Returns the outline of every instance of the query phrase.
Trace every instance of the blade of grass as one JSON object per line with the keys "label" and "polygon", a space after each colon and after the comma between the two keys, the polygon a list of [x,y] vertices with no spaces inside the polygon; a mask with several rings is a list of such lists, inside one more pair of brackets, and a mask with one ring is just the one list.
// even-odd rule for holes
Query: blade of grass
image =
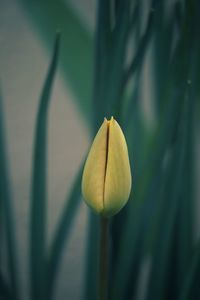
{"label": "blade of grass", "polygon": [[2,274],[0,272],[0,299],[5,300],[11,300],[13,299],[12,296],[10,289],[10,287],[9,287],[7,282],[5,280]]}
{"label": "blade of grass", "polygon": [[[139,175],[138,181],[135,186],[135,189],[133,194],[135,201],[129,201],[128,205],[129,207],[128,212],[127,221],[122,224],[123,230],[123,234],[121,238],[119,254],[112,285],[113,291],[112,299],[123,299],[127,283],[126,279],[131,270],[132,262],[135,258],[134,254],[137,248],[137,240],[144,217],[145,203],[149,197],[149,192],[153,197],[157,184],[166,149],[172,137],[179,113],[179,101],[174,101],[178,94],[180,99],[182,95],[178,91],[173,89],[173,79],[177,74],[176,67],[179,66],[179,62],[172,65],[173,67],[170,74],[168,75],[170,80],[166,85],[165,98],[165,106],[161,115],[159,125],[149,151],[149,145],[147,154],[142,167],[141,175]],[[175,61],[176,62],[176,58],[179,54],[179,48],[176,52]],[[186,83],[184,81],[179,89],[182,91],[181,87]]]}
{"label": "blade of grass", "polygon": [[[120,67],[122,70],[126,46],[126,42],[125,42],[128,32],[129,19],[125,17],[128,16],[129,1],[120,2],[120,7],[119,14],[115,28],[111,37],[109,17],[110,18],[109,8],[111,4],[99,1],[99,12],[97,28],[97,35],[96,58],[95,64],[96,63],[95,69],[96,77],[94,87],[95,119],[94,117],[94,131],[95,133],[104,116],[109,116],[111,111],[108,110],[113,106],[109,104],[115,100],[116,89],[119,85],[118,83],[120,76]],[[99,241],[99,219],[91,214],[90,217],[88,242],[85,290],[84,295],[85,299],[97,299],[97,282],[99,249],[98,245]],[[111,42],[108,46],[104,44],[109,37]],[[102,70],[99,70],[99,65],[103,62]],[[102,22],[105,17],[106,19],[106,23]],[[113,59],[113,54],[116,53],[114,60]],[[104,12],[104,18],[102,17]],[[118,49],[115,49],[116,45]],[[105,55],[107,59],[105,61]]]}
{"label": "blade of grass", "polygon": [[173,269],[173,263],[171,267],[172,268],[171,272],[177,277],[177,286],[179,290],[183,282],[184,277],[188,270],[189,264],[191,260],[193,250],[194,234],[194,205],[195,201],[194,192],[194,128],[195,96],[192,92],[192,85],[191,87],[190,99],[190,104],[188,112],[188,126],[186,140],[187,138],[186,144],[185,167],[183,175],[183,189],[181,205],[179,215],[179,221],[176,227],[177,235],[176,239],[178,254],[176,261],[177,266],[177,270],[176,275]]}
{"label": "blade of grass", "polygon": [[[143,144],[147,137],[148,132],[145,126],[144,121],[142,118],[142,108],[141,101],[138,100],[141,98],[141,90],[142,90],[141,86],[142,64],[140,64],[137,68],[135,73],[134,82],[130,98],[128,101],[127,105],[123,105],[123,108],[121,112],[120,111],[117,113],[122,115],[121,125],[124,127],[126,139],[129,146],[130,159],[132,167],[134,164],[134,176],[136,176],[135,172],[139,173],[138,172],[140,163],[143,159],[139,159],[143,156],[141,149],[144,149]],[[139,2],[134,12],[134,14],[136,10],[136,15],[134,16],[135,20],[134,33],[133,40],[134,44],[138,45],[140,40],[141,34],[141,16],[142,8]]]}
{"label": "blade of grass", "polygon": [[[103,118],[106,115],[105,110],[105,91],[104,87],[107,79],[107,74],[109,62],[110,43],[111,31],[111,5],[110,1],[103,1],[99,0],[98,3],[97,17],[96,34],[95,48],[94,59],[94,73],[93,96],[93,125],[91,135],[95,135],[98,128]],[[90,212],[89,218],[88,229],[88,233],[86,255],[86,262],[84,286],[84,299],[98,299],[98,281],[99,249],[100,227],[99,218],[91,213]]]}
{"label": "blade of grass", "polygon": [[62,48],[59,55],[61,64],[60,68],[67,83],[71,87],[72,91],[75,96],[75,103],[82,117],[90,124],[91,118],[91,93],[92,71],[92,46],[93,38],[84,25],[70,6],[68,1],[58,0],[57,1],[51,0],[36,1],[32,0],[21,0],[19,1],[32,22],[37,32],[41,38],[41,42],[45,44],[51,50],[51,39],[53,35],[58,28],[62,33]]}
{"label": "blade of grass", "polygon": [[163,101],[163,91],[167,78],[173,55],[173,50],[177,47],[173,45],[176,44],[181,32],[179,31],[181,30],[180,23],[177,22],[177,7],[180,6],[176,3],[172,9],[171,15],[167,19],[166,15],[163,5],[161,7],[161,13],[156,16],[155,23],[155,29],[154,52],[154,59],[153,66],[154,70],[155,88],[155,110],[158,117]]}
{"label": "blade of grass", "polygon": [[75,179],[73,186],[69,195],[67,199],[66,204],[63,210],[62,216],[60,218],[56,232],[51,246],[47,264],[48,271],[47,288],[47,299],[51,299],[53,298],[56,281],[56,275],[61,261],[62,253],[64,247],[67,243],[70,233],[71,226],[78,209],[80,203],[81,193],[81,180],[82,176],[83,164],[82,164],[78,173]]}
{"label": "blade of grass", "polygon": [[109,63],[108,59],[108,55],[110,50],[111,42],[110,37],[111,39],[111,13],[110,9],[111,9],[110,1],[104,0],[102,1],[98,1],[97,12],[97,21],[95,38],[94,69],[94,78],[93,91],[94,117],[93,122],[95,125],[94,133],[97,130],[102,121],[105,116],[105,99],[104,95],[105,91],[103,87],[105,86],[107,67]]}
{"label": "blade of grass", "polygon": [[[99,1],[99,11],[97,27],[97,32],[95,64],[95,69],[94,96],[95,109],[94,113],[96,117],[94,119],[93,134],[95,133],[104,116],[109,116],[106,106],[108,102],[112,101],[110,96],[107,97],[108,91],[108,86],[110,89],[112,85],[110,75],[110,69],[114,67],[110,59],[113,53],[111,48],[112,38],[110,30],[110,11],[111,3]],[[98,245],[99,241],[99,218],[91,213],[90,218],[88,240],[87,255],[84,299],[97,299],[97,282],[99,249]],[[119,19],[116,26],[119,34],[118,37],[115,30],[115,43],[117,43],[117,36],[121,42],[123,41],[128,27],[128,20],[125,20],[125,26],[120,27]],[[119,44],[118,55],[118,60],[116,60],[117,66],[119,63],[122,67],[123,56],[124,56],[125,43]],[[121,8],[120,13],[120,20],[125,19],[129,1],[126,0],[125,3],[120,4]],[[103,64],[102,69],[98,70],[102,62]],[[109,45],[105,44],[110,37]],[[106,22],[102,21],[106,18]],[[115,78],[118,74],[114,74]]]}
{"label": "blade of grass", "polygon": [[89,221],[89,225],[88,223],[89,228],[88,233],[88,242],[86,252],[86,262],[85,283],[84,298],[85,300],[92,299],[98,299],[98,277],[99,255],[99,250],[100,228],[100,221],[98,216],[94,215],[94,213],[90,211]]}
{"label": "blade of grass", "polygon": [[95,118],[95,133],[104,116],[115,115],[119,120],[119,98],[121,101],[121,82],[122,72],[125,61],[125,55],[129,36],[135,26],[137,14],[139,7],[137,2],[131,16],[130,14],[130,0],[118,2],[117,14],[115,17],[114,29],[111,28],[110,13],[111,15],[109,0],[106,6],[101,0],[99,3],[99,10],[97,26],[97,41],[96,45],[95,68],[94,100],[95,106],[94,114]]}
{"label": "blade of grass", "polygon": [[116,95],[118,95],[119,83],[121,76],[121,69],[123,69],[126,46],[126,41],[130,27],[129,20],[129,11],[130,1],[128,0],[119,3],[119,10],[113,30],[111,27],[111,1],[99,1],[97,25],[95,63],[95,69],[94,73],[95,75],[93,99],[94,99],[94,121],[95,126],[94,131],[96,131],[105,116],[109,116],[114,113],[113,105],[116,101]]}
{"label": "blade of grass", "polygon": [[185,281],[184,281],[182,286],[180,298],[178,298],[182,300],[199,299],[200,295],[200,287],[199,283],[200,271],[200,243],[199,241],[195,248],[193,259],[190,266],[189,270],[185,275]]}
{"label": "blade of grass", "polygon": [[[180,186],[184,184],[178,177],[179,176],[183,178],[182,173],[187,172],[186,168],[187,148],[187,137],[192,133],[188,131],[191,110],[190,84],[187,84],[190,64],[191,60],[192,37],[189,33],[193,26],[192,7],[189,8],[184,22],[185,22],[179,44],[177,53],[179,54],[177,57],[178,62],[176,71],[176,75],[174,79],[174,84],[176,84],[176,89],[181,91],[178,96],[181,110],[181,103],[184,99],[186,109],[182,123],[186,128],[182,130],[185,136],[183,139],[182,151],[185,153],[178,155],[177,160],[181,165],[180,159],[184,154],[184,164],[182,160],[182,172],[177,173],[179,168],[177,167],[173,172],[173,164],[172,166],[171,177],[174,181],[169,184],[169,190],[171,190],[170,185],[174,191],[171,195],[172,201],[171,208],[165,206],[161,215],[161,223],[157,224],[158,230],[157,243],[154,247],[155,249],[153,264],[149,279],[150,277],[148,288],[147,299],[168,299],[177,299],[179,293],[179,289],[183,274],[183,270],[187,271],[187,264],[189,260],[188,254],[190,253],[192,232],[187,234],[188,230],[186,226],[191,226],[188,222],[183,222],[185,231],[180,234],[178,232],[178,240],[182,242],[186,248],[179,247],[175,233],[177,229],[177,224],[180,220],[174,218],[178,218],[177,211],[178,202],[180,203],[178,196],[183,200],[183,194],[180,195],[180,190],[184,191]],[[171,203],[170,195],[168,192],[168,195],[163,197],[166,203]],[[178,259],[176,259],[176,269],[174,263],[174,259],[177,255]],[[179,207],[179,212],[184,206],[183,202],[180,209]],[[175,276],[176,284],[172,281]],[[166,239],[161,243],[163,236]],[[190,199],[186,199],[189,201],[188,205],[190,206]],[[175,253],[180,250],[181,254]],[[174,162],[174,166],[176,166],[176,159]],[[185,238],[188,240],[184,242]],[[167,188],[165,192],[167,194]],[[180,263],[178,262],[182,259]]]}
{"label": "blade of grass", "polygon": [[171,138],[171,132],[176,124],[177,116],[177,110],[174,106],[174,101],[171,99],[164,111],[161,117],[161,121],[156,132],[152,145],[153,145],[145,160],[142,167],[141,172],[137,177],[137,182],[135,182],[135,188],[131,193],[130,199],[127,206],[128,216],[127,214],[126,220],[121,226],[123,233],[120,238],[119,252],[117,261],[113,276],[112,287],[112,299],[122,299],[124,298],[128,277],[131,272],[131,266],[135,263],[133,262],[136,258],[135,254],[140,246],[137,243],[138,239],[141,232],[141,228],[144,226],[143,222],[147,219],[143,217],[146,210],[145,206],[150,196],[154,194],[155,189],[158,185],[158,181],[160,177],[162,162],[165,154],[166,148]]}
{"label": "blade of grass", "polygon": [[168,299],[169,295],[172,291],[172,285],[168,291],[169,286],[167,285],[168,281],[168,275],[170,263],[170,255],[172,247],[175,224],[178,211],[180,207],[180,197],[182,193],[182,176],[185,166],[186,148],[188,117],[188,99],[185,99],[182,115],[177,135],[177,139],[166,172],[165,171],[166,177],[164,177],[164,187],[163,192],[161,195],[160,213],[158,213],[159,221],[157,227],[156,241],[154,245],[154,249],[152,265],[149,277],[146,299]]}
{"label": "blade of grass", "polygon": [[11,194],[10,188],[10,184],[8,166],[8,160],[6,148],[5,133],[4,128],[2,103],[1,94],[0,95],[0,153],[0,193],[1,205],[2,211],[4,215],[5,228],[6,232],[6,243],[8,255],[8,260],[7,262],[8,266],[8,270],[11,286],[11,291],[12,299],[18,300],[20,299],[19,282],[17,262],[17,248],[15,232],[15,227],[13,215],[13,210]]}
{"label": "blade of grass", "polygon": [[176,277],[176,290],[173,296],[175,300],[180,296],[181,288],[184,283],[184,278],[187,277],[190,262],[192,258],[194,238],[194,216],[195,194],[195,187],[194,156],[195,145],[194,140],[194,135],[196,123],[195,122],[195,114],[198,95],[199,84],[198,75],[199,68],[198,67],[200,62],[199,57],[199,51],[200,43],[197,42],[199,38],[197,31],[197,19],[199,23],[196,11],[198,11],[197,8],[193,10],[194,13],[192,17],[193,29],[194,33],[191,37],[189,43],[189,49],[192,49],[191,59],[189,68],[188,83],[190,90],[189,96],[190,102],[188,113],[188,122],[187,137],[186,150],[185,169],[183,175],[182,175],[184,179],[183,188],[182,202],[179,214],[179,221],[176,227],[177,234],[176,243],[177,248],[176,269],[176,273],[174,270],[174,265],[172,261],[171,266],[171,272],[169,278],[173,284],[173,276]]}
{"label": "blade of grass", "polygon": [[36,124],[33,163],[32,192],[30,224],[30,265],[31,271],[30,275],[31,283],[31,299],[34,300],[36,299],[41,300],[45,300],[46,274],[46,263],[45,258],[46,236],[46,174],[47,162],[46,164],[47,156],[47,123],[49,103],[58,60],[59,45],[60,39],[60,34],[57,32],[52,59],[42,93],[41,95],[39,107]]}
{"label": "blade of grass", "polygon": [[156,2],[159,2],[154,0],[152,3],[151,12],[150,10],[149,15],[147,23],[145,32],[141,38],[138,44],[138,48],[135,55],[126,71],[125,69],[122,81],[122,88],[124,88],[128,82],[128,81],[133,74],[136,70],[141,64],[144,60],[144,57],[148,47],[147,47],[149,43],[153,32],[153,28],[155,15],[155,8],[157,4]]}
{"label": "blade of grass", "polygon": [[120,96],[121,82],[124,65],[125,61],[125,57],[127,45],[130,21],[129,19],[130,1],[126,0],[127,1],[121,1],[119,11],[119,13],[115,27],[112,34],[112,40],[113,40],[109,55],[109,64],[107,72],[107,76],[104,88],[106,92],[105,99],[107,103],[105,110],[107,117],[112,115],[116,116],[118,109],[118,100]]}
{"label": "blade of grass", "polygon": [[[155,104],[156,112],[159,111],[158,108],[160,109],[160,104],[158,107],[158,104],[161,98],[161,93],[163,89],[164,79],[164,74],[166,74],[166,65],[168,68],[168,60],[163,60],[166,50],[164,49],[171,47],[171,44],[169,43],[166,44],[165,45],[166,32],[166,28],[165,21],[166,17],[164,7],[164,1],[159,2],[159,14],[156,15],[155,19],[154,40],[154,52],[153,50],[154,59],[153,63],[155,84]],[[168,37],[172,38],[172,34],[171,36],[169,35]],[[165,34],[162,33],[165,32]]]}

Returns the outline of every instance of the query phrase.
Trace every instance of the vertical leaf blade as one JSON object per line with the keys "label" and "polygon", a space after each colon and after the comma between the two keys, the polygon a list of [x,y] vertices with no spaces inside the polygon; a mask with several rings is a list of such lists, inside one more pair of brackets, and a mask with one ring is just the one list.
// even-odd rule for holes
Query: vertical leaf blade
{"label": "vertical leaf blade", "polygon": [[19,283],[17,267],[17,256],[16,258],[17,249],[15,233],[15,226],[13,217],[11,193],[10,192],[10,183],[9,179],[8,166],[7,164],[8,160],[6,152],[6,148],[4,132],[3,115],[1,95],[0,96],[0,206],[4,215],[6,235],[6,239],[8,255],[8,269],[11,285],[11,294],[14,299],[19,300],[20,296],[19,295]]}
{"label": "vertical leaf blade", "polygon": [[56,36],[52,59],[41,96],[37,118],[35,137],[33,165],[32,191],[30,225],[30,257],[31,279],[31,299],[45,299],[45,293],[46,265],[45,261],[46,231],[45,224],[46,226],[46,189],[47,147],[47,128],[48,126],[47,121],[50,98],[53,83],[57,66],[60,38],[59,32]]}
{"label": "vertical leaf blade", "polygon": [[52,299],[53,297],[55,285],[56,276],[61,260],[62,251],[68,240],[71,226],[76,212],[80,203],[81,191],[81,180],[82,176],[83,164],[82,164],[74,182],[72,189],[68,198],[61,217],[54,237],[53,238],[52,246],[51,246],[47,264],[48,271],[47,292],[47,299]]}
{"label": "vertical leaf blade", "polygon": [[87,251],[86,262],[85,283],[84,298],[85,300],[90,299],[98,299],[98,277],[99,255],[99,250],[100,228],[100,221],[98,216],[94,215],[94,213],[90,212],[89,218],[89,222],[88,227],[89,225],[88,238]]}
{"label": "vertical leaf blade", "polygon": [[200,295],[200,287],[199,283],[200,269],[200,242],[198,242],[198,244],[196,246],[193,258],[189,269],[185,277],[186,277],[184,282],[183,283],[180,298],[181,300],[198,299]]}
{"label": "vertical leaf blade", "polygon": [[91,59],[92,53],[92,37],[71,7],[68,1],[58,0],[57,1],[51,0],[36,1],[32,0],[20,0],[19,3],[21,3],[25,11],[32,22],[38,33],[41,38],[42,43],[49,48],[51,45],[51,38],[57,28],[61,29],[62,35],[62,48],[60,52],[59,59],[61,63],[60,67],[65,80],[72,90],[75,96],[75,104],[78,104],[79,111],[86,121],[90,121],[91,115],[90,97],[92,73]]}
{"label": "vertical leaf blade", "polygon": [[12,294],[10,288],[10,287],[6,281],[1,273],[0,274],[0,299],[8,300],[12,300]]}

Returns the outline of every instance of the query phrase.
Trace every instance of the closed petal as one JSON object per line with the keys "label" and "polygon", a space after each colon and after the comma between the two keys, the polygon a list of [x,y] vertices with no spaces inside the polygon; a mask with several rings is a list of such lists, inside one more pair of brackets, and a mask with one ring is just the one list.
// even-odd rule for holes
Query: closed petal
{"label": "closed petal", "polygon": [[104,192],[104,209],[103,214],[106,216],[111,216],[118,212],[127,202],[130,194],[131,186],[131,173],[129,160],[128,151],[124,135],[118,123],[112,118],[111,118],[109,126],[109,135],[108,152],[106,172]]}
{"label": "closed petal", "polygon": [[82,184],[82,190],[83,196],[87,204],[92,208],[98,213],[103,212],[103,197],[104,189],[105,173],[105,169],[107,153],[107,141],[108,121],[105,119],[96,136],[94,140],[87,158],[84,169],[83,173]]}

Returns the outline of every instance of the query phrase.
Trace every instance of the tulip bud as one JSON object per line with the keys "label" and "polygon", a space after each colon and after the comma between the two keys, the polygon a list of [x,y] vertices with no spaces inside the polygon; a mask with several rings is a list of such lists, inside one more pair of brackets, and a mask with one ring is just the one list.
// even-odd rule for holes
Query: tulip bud
{"label": "tulip bud", "polygon": [[107,217],[109,217],[119,212],[128,200],[131,188],[131,174],[127,147],[124,135],[117,121],[112,117],[110,121],[105,118],[103,123],[98,132],[94,140],[88,155],[83,172],[82,185],[82,191],[85,201],[95,212]]}

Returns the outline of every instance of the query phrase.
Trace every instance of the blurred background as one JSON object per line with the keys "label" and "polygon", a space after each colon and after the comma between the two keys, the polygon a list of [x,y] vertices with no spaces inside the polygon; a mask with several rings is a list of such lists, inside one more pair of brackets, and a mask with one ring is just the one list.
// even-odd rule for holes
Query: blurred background
{"label": "blurred background", "polygon": [[[59,22],[52,28],[48,28],[48,24],[38,24],[38,19],[43,17],[48,9],[48,4],[43,8],[39,2],[25,4],[20,1],[0,1],[0,72],[1,90],[3,101],[4,116],[12,191],[14,216],[15,220],[20,270],[20,276],[22,280],[23,299],[27,299],[28,285],[28,243],[32,158],[32,150],[36,117],[41,89],[45,78],[50,60],[56,29],[61,29]],[[52,234],[55,230],[55,226],[64,204],[66,197],[78,168],[88,148],[89,140],[88,126],[79,106],[76,93],[65,79],[62,70],[62,63],[60,60],[55,81],[49,118],[49,124],[48,143],[49,147],[48,156],[48,242],[50,243]],[[67,297],[71,299],[81,299],[81,291],[83,283],[83,274],[86,240],[86,221],[87,209],[83,202],[81,208],[71,231],[68,249],[63,255],[64,262],[59,273],[58,287],[55,299],[63,299]],[[66,10],[70,12],[76,22],[80,23],[87,35],[91,38],[94,29],[95,3],[91,1],[76,1],[66,3]],[[5,269],[5,256],[1,261],[1,267]],[[68,28],[72,42],[74,33]],[[41,10],[39,16],[32,8]],[[63,56],[67,50],[62,44]],[[80,47],[77,51],[77,55],[81,55]],[[47,31],[43,31],[41,27],[47,27]],[[60,3],[65,7],[64,0]],[[54,16],[59,19],[59,15]],[[70,57],[71,53],[66,55]]]}
{"label": "blurred background", "polygon": [[[127,138],[133,174],[133,189],[128,206],[111,221],[110,232],[112,242],[109,299],[200,299],[200,291],[197,283],[200,278],[200,217],[199,186],[200,162],[198,155],[200,150],[199,125],[200,40],[198,35],[200,8],[197,1],[135,1],[128,1],[60,0],[56,1],[0,0],[0,78],[2,105],[1,110],[9,185],[11,209],[5,205],[4,173],[0,174],[1,184],[0,276],[0,299],[30,299],[50,299],[46,292],[41,292],[41,286],[54,287],[50,293],[52,299],[97,299],[97,280],[99,219],[91,213],[80,197],[80,179],[73,185],[78,172],[93,137],[105,116],[114,115],[121,125]],[[52,59],[56,30],[61,32],[60,51],[56,60],[58,64],[54,83],[48,84],[47,89],[53,87],[48,113],[47,152],[47,193],[46,210],[37,205],[34,218],[34,203],[38,197],[31,196],[34,183],[33,166],[38,164],[34,158],[34,146],[37,139],[35,132],[38,109],[42,99],[41,93]],[[37,225],[37,215],[41,210],[45,214],[40,217],[46,221],[41,230],[46,236],[44,267],[46,273],[57,274],[40,285],[35,277],[42,278],[40,259],[37,250],[30,258],[31,246],[41,241],[40,233],[36,232],[30,237]],[[15,244],[15,255],[20,296],[13,296],[15,283],[12,275],[12,254],[8,248]],[[48,259],[58,232],[61,238],[57,240],[57,268],[53,264],[48,268]],[[11,220],[16,242],[9,244],[7,219]],[[2,154],[1,170],[5,168]],[[61,223],[67,216],[69,224]]]}

